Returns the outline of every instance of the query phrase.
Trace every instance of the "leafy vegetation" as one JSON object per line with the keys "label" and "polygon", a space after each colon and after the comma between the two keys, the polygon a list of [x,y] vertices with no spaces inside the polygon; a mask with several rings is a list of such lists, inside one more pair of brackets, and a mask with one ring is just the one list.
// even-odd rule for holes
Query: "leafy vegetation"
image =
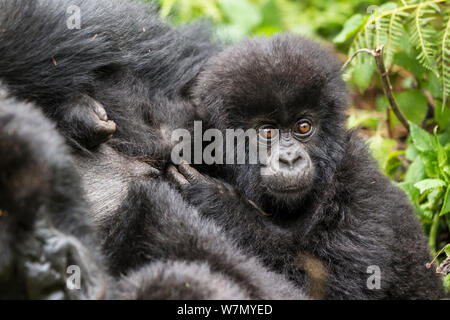
{"label": "leafy vegetation", "polygon": [[[352,106],[350,110],[348,123],[349,127],[360,127],[381,170],[406,192],[414,206],[428,236],[432,252],[436,253],[450,242],[450,7],[449,0],[397,1],[326,0],[320,1],[304,0],[160,0],[161,14],[172,19],[176,23],[184,23],[200,18],[210,20],[217,28],[219,38],[233,41],[248,35],[269,35],[279,32],[291,32],[305,35],[333,44],[343,61],[355,55],[345,72],[344,76],[352,90]],[[393,111],[392,102],[388,100],[373,56],[364,52],[356,54],[361,49],[374,50],[383,46],[383,60],[388,72],[388,77],[392,85],[388,88],[401,114],[406,118],[408,127],[401,123]],[[450,275],[446,275],[446,285],[450,290]],[[449,247],[444,251],[450,255]]]}
{"label": "leafy vegetation", "polygon": [[185,23],[199,18],[210,19],[219,29],[219,37],[235,40],[247,35],[263,34],[268,35],[279,32],[291,32],[298,33],[312,37],[318,37],[330,40],[339,33],[346,20],[355,12],[366,13],[366,8],[372,5],[378,5],[383,2],[379,0],[364,1],[360,0],[326,0],[318,1],[308,0],[302,1],[288,0],[168,0],[159,0],[163,17],[171,16],[176,23]]}
{"label": "leafy vegetation", "polygon": [[[353,15],[346,23],[341,33],[336,36],[334,41],[340,43],[349,42],[349,56],[354,56],[360,49],[373,49],[383,47],[385,64],[389,67],[390,75],[394,82],[393,95],[401,112],[409,122],[409,131],[392,134],[392,127],[398,125],[398,121],[392,113],[392,104],[383,96],[379,96],[375,107],[385,116],[379,116],[373,119],[377,127],[376,132],[369,140],[374,155],[378,160],[382,170],[405,190],[414,205],[428,235],[431,249],[435,253],[449,242],[450,216],[450,111],[448,107],[450,75],[450,5],[442,0],[433,1],[401,1],[397,3],[385,3],[372,12],[370,16]],[[362,53],[355,57],[346,75],[347,80],[357,89],[362,90],[381,87],[376,81],[377,66],[373,57]],[[386,127],[385,138],[379,126],[384,123]],[[450,278],[447,274],[446,281],[448,286]]]}
{"label": "leafy vegetation", "polygon": [[[385,61],[388,68],[393,63],[402,65],[401,61],[394,61],[395,53],[402,52],[420,63],[424,69],[414,68],[419,78],[427,71],[432,72],[436,78],[441,78],[440,94],[445,105],[450,89],[450,11],[447,5],[438,6],[446,0],[434,0],[421,2],[412,1],[408,2],[402,1],[400,5],[396,3],[389,2],[373,9],[372,15],[363,17],[360,13],[352,16],[346,23],[341,33],[334,40],[337,44],[352,38],[349,55],[362,48],[376,48],[384,45]],[[375,70],[374,61],[369,57],[360,55],[354,65],[368,72],[365,77],[368,81]],[[363,82],[356,81],[356,84],[363,88],[368,86]]]}

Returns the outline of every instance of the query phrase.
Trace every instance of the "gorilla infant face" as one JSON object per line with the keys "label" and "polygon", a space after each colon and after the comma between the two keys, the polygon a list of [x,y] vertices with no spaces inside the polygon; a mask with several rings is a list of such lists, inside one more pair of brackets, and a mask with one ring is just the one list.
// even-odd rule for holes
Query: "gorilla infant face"
{"label": "gorilla infant face", "polygon": [[313,138],[316,131],[315,123],[312,116],[303,115],[296,121],[290,121],[286,124],[281,123],[272,119],[265,119],[261,124],[255,125],[259,135],[259,144],[267,147],[266,157],[260,159],[260,167],[261,187],[265,188],[265,193],[268,193],[275,197],[290,198],[297,198],[309,191],[314,179],[315,168],[308,151],[308,143]]}
{"label": "gorilla infant face", "polygon": [[325,50],[315,43],[300,37],[289,35],[282,35],[269,38],[257,38],[249,39],[229,48],[210,60],[200,75],[194,91],[196,103],[201,110],[210,117],[211,122],[217,129],[257,129],[263,141],[278,141],[277,146],[270,148],[268,159],[257,165],[233,166],[239,189],[255,200],[255,195],[287,203],[296,202],[315,189],[323,189],[325,184],[330,182],[337,164],[342,155],[341,141],[344,136],[345,109],[347,104],[347,92],[346,87],[340,76],[340,63]]}

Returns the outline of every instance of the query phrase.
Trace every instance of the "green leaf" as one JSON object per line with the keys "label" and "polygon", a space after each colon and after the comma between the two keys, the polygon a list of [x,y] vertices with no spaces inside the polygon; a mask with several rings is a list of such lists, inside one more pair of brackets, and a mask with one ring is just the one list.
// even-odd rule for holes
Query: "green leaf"
{"label": "green leaf", "polygon": [[381,170],[384,172],[386,169],[387,164],[391,151],[397,144],[396,140],[382,138],[380,134],[376,134],[370,138],[367,142],[370,150],[372,154],[377,161]]}
{"label": "green leaf", "polygon": [[414,187],[415,186],[411,183],[406,182],[402,182],[397,184],[401,189],[405,191],[409,198],[412,203],[418,208],[417,204],[418,200],[420,197],[420,193],[418,189]]}
{"label": "green leaf", "polygon": [[386,161],[385,166],[385,171],[386,175],[392,179],[395,179],[398,173],[398,168],[400,168],[403,164],[403,162],[399,160],[399,156],[405,154],[404,150],[397,150],[399,151],[391,152],[389,155]]}
{"label": "green leaf", "polygon": [[364,23],[367,18],[365,18],[360,14],[355,14],[346,21],[341,31],[333,40],[334,43],[343,43],[352,37],[361,27]]}
{"label": "green leaf", "polygon": [[432,178],[437,178],[437,180],[440,176],[440,170],[438,165],[437,154],[436,152],[432,151],[425,151],[420,154],[420,157],[425,166],[425,169],[427,177]]}
{"label": "green leaf", "polygon": [[414,184],[414,187],[418,188],[421,194],[426,191],[432,189],[443,187],[446,185],[445,182],[439,179],[427,179],[423,180]]}
{"label": "green leaf", "polygon": [[406,158],[411,161],[415,161],[416,158],[420,156],[420,154],[416,147],[412,143],[408,143],[407,148],[405,154]]}
{"label": "green leaf", "polygon": [[444,199],[443,205],[440,212],[440,216],[442,216],[450,212],[450,184],[447,188],[444,198]]}
{"label": "green leaf", "polygon": [[444,108],[442,107],[442,103],[439,99],[434,102],[436,103],[435,114],[435,119],[439,125],[439,126],[441,130],[445,129],[448,125],[450,121],[450,108]]}
{"label": "green leaf", "polygon": [[420,79],[423,75],[425,73],[425,69],[416,61],[415,57],[411,56],[407,52],[401,51],[396,54],[394,58],[394,63],[412,72],[416,77]]}
{"label": "green leaf", "polygon": [[437,149],[438,149],[437,156],[437,160],[438,166],[441,172],[441,176],[448,182],[449,178],[447,175],[448,167],[450,166],[448,161],[448,157],[446,151],[441,145],[438,138],[437,131],[437,125],[434,130],[434,133],[436,141]]}
{"label": "green leaf", "polygon": [[278,6],[278,2],[275,0],[268,0],[270,1],[266,1],[261,10],[263,17],[263,27],[272,29],[276,28],[281,31],[282,23],[282,15],[279,7]]}
{"label": "green leaf", "polygon": [[249,32],[255,27],[262,23],[263,18],[261,13],[256,6],[247,0],[219,0],[219,4],[225,15],[231,23],[248,32]]}
{"label": "green leaf", "polygon": [[427,201],[423,204],[423,207],[431,211],[434,217],[439,210],[440,210],[444,193],[442,188],[433,188],[426,192],[427,198],[426,196]]}
{"label": "green leaf", "polygon": [[420,87],[425,90],[429,91],[430,94],[435,98],[441,98],[442,94],[442,79],[432,72],[431,71],[427,71],[422,78],[419,79]]}
{"label": "green leaf", "polygon": [[440,72],[442,79],[443,105],[447,105],[447,100],[450,94],[450,12],[446,15],[447,20],[445,24],[445,27],[440,38],[441,38],[440,53],[442,57],[441,69]]}
{"label": "green leaf", "polygon": [[444,284],[448,291],[449,289],[450,291],[450,274],[449,274],[445,276],[444,279]]}
{"label": "green leaf", "polygon": [[362,89],[367,89],[371,83],[372,77],[376,70],[376,65],[372,58],[371,60],[366,60],[362,63],[358,64],[357,66],[353,68],[352,77],[352,82],[357,88]]}
{"label": "green leaf", "polygon": [[418,51],[417,60],[427,69],[432,70],[438,77],[439,75],[436,62],[437,50],[436,31],[433,27],[431,22],[435,19],[434,11],[427,7],[431,4],[428,2],[426,3],[420,3],[414,13],[410,22],[411,30],[410,39]]}
{"label": "green leaf", "polygon": [[445,148],[447,148],[447,146],[450,146],[450,126],[446,127],[442,130],[441,131],[438,135],[440,143]]}
{"label": "green leaf", "polygon": [[433,211],[421,208],[421,210],[419,210],[419,213],[420,217],[425,224],[431,224],[433,220],[434,215]]}
{"label": "green leaf", "polygon": [[446,252],[447,257],[450,257],[450,245],[446,245],[445,249],[444,250],[445,254]]}
{"label": "green leaf", "polygon": [[428,109],[426,97],[418,90],[410,90],[395,94],[398,105],[400,109],[407,119],[417,124],[422,122],[426,115]]}
{"label": "green leaf", "polygon": [[[381,37],[384,41],[385,55],[386,56],[385,61],[387,67],[390,67],[394,58],[395,54],[398,50],[400,41],[405,31],[404,26],[404,18],[408,16],[406,12],[398,12],[394,11],[390,18],[388,17],[381,19],[380,24],[387,30],[381,30],[381,33],[385,35]],[[393,5],[396,6],[396,4]]]}
{"label": "green leaf", "polygon": [[414,144],[417,149],[422,152],[429,151],[437,151],[437,148],[435,140],[433,136],[413,123],[414,122],[409,121],[410,127],[410,133]]}
{"label": "green leaf", "polygon": [[362,109],[354,109],[356,110],[352,111],[348,118],[347,123],[348,128],[362,127],[369,128],[376,130],[378,126],[380,119],[380,115],[371,111],[366,110]]}
{"label": "green leaf", "polygon": [[405,177],[404,181],[414,183],[423,180],[426,176],[425,171],[425,167],[420,157],[417,157],[411,164],[408,168]]}
{"label": "green leaf", "polygon": [[168,17],[175,3],[175,0],[165,0],[167,1],[162,1],[160,5],[160,15],[164,18]]}

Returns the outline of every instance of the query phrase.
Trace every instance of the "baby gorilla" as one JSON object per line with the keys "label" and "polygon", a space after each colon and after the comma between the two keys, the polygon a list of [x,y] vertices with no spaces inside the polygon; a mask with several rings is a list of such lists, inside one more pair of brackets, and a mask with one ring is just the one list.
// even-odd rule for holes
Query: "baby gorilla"
{"label": "baby gorilla", "polygon": [[[339,63],[317,44],[299,37],[280,35],[269,39],[259,38],[244,41],[229,48],[211,59],[199,76],[193,92],[194,100],[210,128],[227,129],[258,129],[264,141],[279,138],[279,144],[266,162],[257,164],[215,166],[208,170],[224,182],[203,177],[188,165],[182,163],[179,168],[184,177],[172,169],[172,174],[184,190],[184,196],[205,216],[212,218],[236,239],[244,250],[260,257],[270,269],[286,274],[301,287],[307,286],[314,297],[333,299],[431,299],[441,297],[442,287],[440,278],[424,266],[430,258],[429,250],[419,222],[404,193],[379,172],[376,164],[355,132],[346,130],[347,89],[341,78]],[[234,191],[226,182],[235,187]]]}

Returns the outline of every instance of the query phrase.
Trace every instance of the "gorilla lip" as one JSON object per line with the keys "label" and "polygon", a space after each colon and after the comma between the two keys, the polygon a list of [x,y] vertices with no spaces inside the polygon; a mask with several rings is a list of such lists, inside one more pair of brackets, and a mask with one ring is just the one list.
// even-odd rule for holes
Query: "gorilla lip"
{"label": "gorilla lip", "polygon": [[287,193],[285,192],[292,193],[297,192],[302,190],[302,187],[298,185],[296,186],[292,186],[281,188],[274,188],[268,185],[265,186],[271,191],[277,193]]}

